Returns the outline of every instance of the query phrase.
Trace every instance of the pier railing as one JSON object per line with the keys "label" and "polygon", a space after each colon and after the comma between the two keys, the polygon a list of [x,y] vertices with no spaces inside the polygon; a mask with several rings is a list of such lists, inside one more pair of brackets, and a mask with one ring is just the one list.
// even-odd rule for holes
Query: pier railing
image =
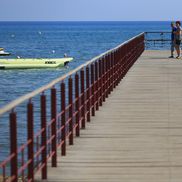
{"label": "pier railing", "polygon": [[163,31],[156,31],[154,32],[145,32],[145,45],[146,49],[166,49],[170,47],[171,43],[171,32]]}
{"label": "pier railing", "polygon": [[[95,113],[122,79],[144,50],[144,33],[143,33],[123,43],[115,48],[110,50],[78,67],[78,68],[42,87],[12,102],[3,108],[0,109],[0,119],[5,114],[9,115],[9,120],[3,120],[4,123],[9,121],[10,141],[10,154],[7,159],[1,162],[0,167],[2,171],[2,181],[8,181],[17,182],[19,178],[22,181],[33,181],[36,173],[41,171],[41,179],[47,179],[48,174],[47,167],[48,160],[51,161],[51,167],[57,167],[57,151],[61,149],[61,155],[64,156],[66,155],[67,142],[70,146],[74,144],[74,137],[80,137],[80,129],[84,129],[86,127],[86,123],[91,121],[91,116],[95,116]],[[18,131],[21,129],[17,126],[21,119],[17,119],[20,114],[17,109],[23,102],[27,106],[22,108],[27,120],[24,121],[27,132],[26,140],[23,144],[19,145]],[[35,127],[40,123],[40,129],[35,130]],[[37,102],[40,103],[38,107],[35,106]]]}

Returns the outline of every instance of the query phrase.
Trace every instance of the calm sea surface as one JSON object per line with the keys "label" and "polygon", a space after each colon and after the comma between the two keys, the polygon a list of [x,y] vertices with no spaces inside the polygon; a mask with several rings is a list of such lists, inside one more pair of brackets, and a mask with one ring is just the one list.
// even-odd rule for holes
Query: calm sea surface
{"label": "calm sea surface", "polygon": [[71,70],[95,56],[109,49],[139,33],[145,31],[170,31],[169,22],[0,22],[0,47],[4,47],[7,51],[12,53],[12,58],[18,56],[25,58],[46,58],[63,57],[64,53],[66,53],[70,56],[74,57],[74,62],[70,63],[69,68],[64,68],[40,70],[0,70],[0,107],[3,106],[14,99],[35,89],[51,81],[51,80],[60,76]]}
{"label": "calm sea surface", "polygon": [[[0,70],[0,107],[1,107],[20,96],[25,94],[48,83],[52,80],[64,74],[82,64],[97,55],[110,49],[136,35],[139,33],[146,31],[170,31],[170,22],[0,22],[0,47],[4,47],[8,52],[12,53],[11,58],[18,56],[25,58],[55,58],[63,57],[64,53],[66,53],[70,56],[74,57],[74,61],[70,63],[68,68],[48,69],[16,70]],[[8,137],[8,132],[7,121],[0,119],[0,160],[5,157]],[[26,124],[21,121],[23,123],[20,123],[22,127]]]}

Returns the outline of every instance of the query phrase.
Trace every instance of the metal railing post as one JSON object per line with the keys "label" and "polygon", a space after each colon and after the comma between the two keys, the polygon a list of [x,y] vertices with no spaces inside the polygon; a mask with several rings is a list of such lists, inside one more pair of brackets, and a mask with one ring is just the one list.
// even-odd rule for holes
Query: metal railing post
{"label": "metal railing post", "polygon": [[116,55],[117,59],[115,60],[117,60],[116,67],[116,71],[117,69],[116,74],[117,74],[116,77],[116,86],[118,86],[119,74],[119,50],[117,50]]}
{"label": "metal railing post", "polygon": [[84,70],[83,68],[80,72],[81,78],[80,82],[81,86],[80,84],[81,88],[81,107],[82,105],[81,114],[81,128],[84,129],[85,129],[85,94],[84,89],[85,85],[84,87],[85,84],[84,79]]}
{"label": "metal railing post", "polygon": [[119,78],[118,82],[122,81],[121,80],[122,70],[122,55],[121,46],[119,49]]}
{"label": "metal railing post", "polygon": [[114,53],[112,51],[111,56],[111,93],[113,90],[113,80],[114,82],[113,78],[114,72],[113,67],[114,63],[113,65],[114,61]]}
{"label": "metal railing post", "polygon": [[63,128],[61,134],[61,140],[62,144],[61,151],[62,156],[65,156],[66,154],[66,112],[65,114],[66,110],[66,106],[65,91],[65,84],[63,81],[61,84],[61,110],[62,114],[61,119],[61,127]]}
{"label": "metal railing post", "polygon": [[99,106],[102,106],[102,59],[100,59],[99,62]]}
{"label": "metal railing post", "polygon": [[79,108],[80,106],[79,91],[79,76],[77,72],[75,75],[75,96],[76,104],[75,102],[76,117],[76,126],[77,124],[76,129],[76,136],[79,137],[80,135],[80,124],[79,120],[80,116],[80,112]]}
{"label": "metal railing post", "polygon": [[51,149],[52,154],[53,152],[52,161],[52,167],[57,167],[57,116],[56,101],[56,90],[53,86],[53,88],[51,88],[51,118],[52,122],[51,127],[51,134],[53,138],[51,144],[52,144]]}
{"label": "metal railing post", "polygon": [[109,69],[109,74],[108,72],[109,78],[109,83],[108,86],[109,84],[108,94],[112,93],[111,92],[111,53],[109,53],[108,65]]}
{"label": "metal railing post", "polygon": [[106,84],[105,91],[105,97],[108,98],[108,86],[109,88],[108,83],[109,83],[108,80],[109,80],[108,77],[108,56],[107,54],[105,63],[106,71],[106,82],[105,86]]}
{"label": "metal railing post", "polygon": [[29,102],[27,106],[27,127],[28,125],[27,130],[28,130],[27,133],[28,133],[27,140],[31,142],[29,143],[28,148],[28,159],[30,162],[28,166],[28,180],[30,180],[34,181],[34,142],[33,125],[34,125],[33,122],[34,122],[33,119],[33,105],[30,99]]}
{"label": "metal railing post", "polygon": [[18,165],[17,148],[17,121],[16,114],[13,110],[10,114],[9,118],[10,122],[10,154],[13,155],[14,155],[11,161],[11,177],[13,177],[15,178],[11,181],[14,182],[18,182]]}
{"label": "metal railing post", "polygon": [[87,66],[86,69],[86,81],[87,95],[87,122],[90,122],[90,79],[89,70],[89,66]]}
{"label": "metal railing post", "polygon": [[98,63],[96,60],[95,65],[95,98],[96,110],[98,111],[99,110],[99,106],[98,95]]}
{"label": "metal railing post", "polygon": [[70,83],[68,83],[69,87],[69,97],[68,95],[69,99],[69,106],[70,104],[69,111],[69,120],[70,118],[69,126],[69,130],[70,134],[69,139],[69,144],[72,145],[73,145],[73,82],[71,77],[70,77],[68,82]]}
{"label": "metal railing post", "polygon": [[92,116],[95,116],[95,83],[94,79],[95,81],[94,76],[94,64],[91,64],[91,83],[92,87],[91,91],[92,97]]}
{"label": "metal railing post", "polygon": [[40,102],[41,108],[41,129],[43,129],[43,131],[41,135],[41,147],[43,147],[42,156],[42,164],[44,164],[44,168],[43,166],[41,173],[42,177],[43,180],[47,179],[47,130],[46,115],[46,95],[45,97],[44,93],[42,93],[41,98],[41,104]]}

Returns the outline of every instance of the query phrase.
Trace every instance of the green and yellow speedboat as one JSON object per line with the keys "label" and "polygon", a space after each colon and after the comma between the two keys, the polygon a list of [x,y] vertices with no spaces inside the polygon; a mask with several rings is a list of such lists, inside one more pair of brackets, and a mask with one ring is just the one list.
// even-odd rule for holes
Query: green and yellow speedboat
{"label": "green and yellow speedboat", "polygon": [[0,59],[0,69],[28,69],[51,68],[63,67],[73,60],[74,59],[70,57],[67,57],[63,58],[47,58],[35,59],[37,58],[31,59],[17,59],[19,58],[13,59]]}

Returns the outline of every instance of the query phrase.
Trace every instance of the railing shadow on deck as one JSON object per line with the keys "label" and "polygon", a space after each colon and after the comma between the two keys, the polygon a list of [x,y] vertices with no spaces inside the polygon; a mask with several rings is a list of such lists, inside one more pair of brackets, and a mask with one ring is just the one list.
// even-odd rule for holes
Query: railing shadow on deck
{"label": "railing shadow on deck", "polygon": [[[2,182],[8,181],[17,182],[19,177],[23,181],[34,181],[34,177],[37,172],[41,172],[42,179],[47,179],[47,161],[50,160],[52,168],[57,166],[57,151],[60,147],[62,156],[66,155],[67,140],[70,146],[74,144],[74,137],[80,137],[80,129],[84,129],[86,127],[86,123],[91,121],[91,116],[95,116],[95,113],[106,100],[109,95],[124,77],[128,71],[145,49],[144,38],[144,33],[142,33],[133,38],[89,61],[67,74],[36,90],[26,95],[21,97],[0,109],[0,117],[5,114],[9,115],[10,144],[9,149],[10,154],[8,158],[3,161],[0,165],[0,169],[2,170]],[[26,142],[19,146],[17,141],[19,141],[17,132],[19,129],[17,126],[18,122],[17,117],[19,114],[16,108],[23,103],[27,106],[23,108],[27,118],[26,130],[27,130]],[[40,129],[35,132],[35,123],[40,123]],[[38,107],[35,107],[35,102],[40,103]],[[39,113],[39,118],[34,116]]]}

